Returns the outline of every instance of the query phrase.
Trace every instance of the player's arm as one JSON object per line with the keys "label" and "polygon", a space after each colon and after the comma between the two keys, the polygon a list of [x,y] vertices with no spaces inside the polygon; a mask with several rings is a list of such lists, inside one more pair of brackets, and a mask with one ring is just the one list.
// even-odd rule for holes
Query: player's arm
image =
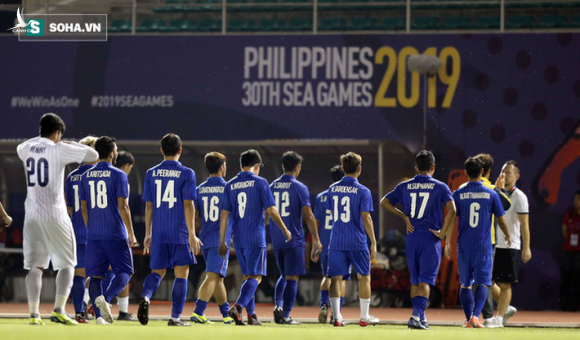
{"label": "player's arm", "polygon": [[7,213],[4,208],[1,202],[0,203],[0,216],[4,221],[4,226],[6,227],[10,227],[11,223],[12,225],[13,220]]}
{"label": "player's arm", "polygon": [[370,254],[370,258],[372,261],[375,257],[377,252],[377,247],[375,235],[374,231],[374,227],[370,212],[362,212],[362,221],[367,235],[371,241]]}
{"label": "player's arm", "polygon": [[195,231],[198,236],[201,231],[201,212],[200,210],[196,210],[195,215]]}
{"label": "player's arm", "polygon": [[87,204],[86,200],[81,200],[81,211],[83,219],[84,222],[86,227],[88,228],[88,211]]}
{"label": "player's arm", "polygon": [[146,228],[144,242],[144,254],[148,254],[150,251],[152,240],[152,228],[153,206],[153,202],[146,202],[145,221],[145,226]]}
{"label": "player's arm", "polygon": [[195,208],[193,200],[183,200],[185,219],[188,230],[189,236],[189,242],[192,252],[196,255],[200,253],[201,241],[197,237],[195,233]]}
{"label": "player's arm", "polygon": [[318,227],[314,215],[310,206],[302,206],[302,213],[306,222],[308,229],[312,236],[312,242],[311,257],[312,261],[317,262],[320,253],[322,249],[322,246],[319,237],[318,231]]}
{"label": "player's arm", "polygon": [[521,226],[522,244],[522,260],[524,264],[530,261],[532,257],[530,246],[530,242],[529,219],[529,214],[518,214],[518,218],[520,222]]}
{"label": "player's arm", "polygon": [[498,224],[505,236],[508,247],[511,246],[511,237],[509,231],[509,229],[504,215],[497,217]]}
{"label": "player's arm", "polygon": [[390,213],[400,218],[405,222],[407,235],[413,232],[414,231],[414,227],[411,223],[409,217],[397,208],[393,206],[387,197],[385,196],[381,201],[380,203],[381,207],[382,207]]}
{"label": "player's arm", "polygon": [[220,220],[220,238],[218,251],[219,255],[220,255],[225,258],[229,248],[229,244],[226,244],[225,239],[227,231],[230,213],[230,211],[221,209]]}
{"label": "player's arm", "polygon": [[265,210],[283,233],[286,238],[286,242],[288,242],[292,239],[291,233],[286,227],[275,206],[271,206]]}
{"label": "player's arm", "polygon": [[120,214],[125,225],[126,230],[128,235],[129,243],[131,247],[135,246],[137,243],[133,228],[130,209],[128,203],[127,197],[118,197],[117,201]]}

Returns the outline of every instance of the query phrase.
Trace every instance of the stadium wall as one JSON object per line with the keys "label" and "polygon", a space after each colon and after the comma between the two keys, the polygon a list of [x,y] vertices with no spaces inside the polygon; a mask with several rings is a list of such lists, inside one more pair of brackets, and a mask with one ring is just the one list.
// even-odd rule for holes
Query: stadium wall
{"label": "stadium wall", "polygon": [[481,152],[491,153],[496,160],[492,177],[497,177],[504,160],[517,159],[523,173],[519,185],[529,197],[533,258],[531,263],[523,266],[521,282],[514,291],[514,303],[528,309],[556,309],[558,300],[559,262],[562,252],[561,222],[564,211],[571,205],[574,193],[580,186],[580,68],[580,34],[517,34],[414,35],[220,36],[112,36],[107,43],[23,43],[12,36],[0,37],[0,78],[3,84],[0,94],[0,139],[25,138],[36,134],[39,115],[48,111],[59,113],[68,124],[66,137],[79,138],[88,134],[115,136],[119,139],[151,140],[168,131],[176,132],[187,140],[229,140],[341,138],[392,140],[404,144],[413,153],[423,145],[423,79],[406,70],[406,55],[424,52],[442,57],[444,66],[437,75],[429,80],[426,140],[428,148],[435,151],[438,163],[437,178],[446,181],[450,170],[461,168],[466,157]]}

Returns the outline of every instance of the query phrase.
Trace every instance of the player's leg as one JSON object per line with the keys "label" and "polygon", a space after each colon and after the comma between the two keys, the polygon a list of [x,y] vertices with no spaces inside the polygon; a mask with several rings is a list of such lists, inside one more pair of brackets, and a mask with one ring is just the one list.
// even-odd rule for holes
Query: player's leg
{"label": "player's leg", "polygon": [[48,267],[50,259],[45,247],[44,240],[40,227],[36,222],[26,219],[24,223],[23,236],[24,269],[29,270],[25,281],[30,317],[30,325],[42,325],[45,324],[41,321],[39,309],[42,284],[43,269]]}
{"label": "player's leg", "polygon": [[500,291],[500,295],[498,303],[497,312],[497,318],[499,323],[503,323],[503,321],[512,297],[512,283],[499,283]]}
{"label": "player's leg", "polygon": [[320,323],[327,323],[328,310],[330,305],[330,297],[329,293],[330,285],[330,279],[327,275],[328,265],[328,255],[327,253],[320,256],[320,261],[322,272],[323,278],[321,282],[320,289],[320,309],[318,318]]}
{"label": "player's leg", "polygon": [[152,243],[151,248],[150,264],[151,272],[145,279],[143,283],[143,288],[139,305],[137,317],[139,321],[142,325],[146,325],[149,320],[149,308],[150,300],[155,291],[157,290],[166,272],[166,268],[171,267],[170,258],[170,252],[167,244]]}
{"label": "player's leg", "polygon": [[65,306],[71,291],[74,278],[75,267],[77,264],[76,241],[72,224],[69,218],[61,221],[57,221],[53,223],[44,223],[45,231],[44,229],[47,245],[47,250],[51,260],[53,268],[58,271],[55,282],[56,284],[56,289],[54,309],[51,315],[51,321],[71,325],[78,325],[76,321],[71,319],[65,310]]}
{"label": "player's leg", "polygon": [[245,325],[243,322],[241,317],[242,309],[246,307],[255,294],[258,285],[261,280],[262,276],[266,274],[266,248],[245,249],[241,248],[237,253],[244,280],[240,289],[240,293],[235,305],[229,310],[229,316],[233,318],[237,325]]}
{"label": "player's leg", "polygon": [[[79,323],[88,323],[88,319],[84,309],[85,299],[84,301],[85,291],[85,286],[86,282],[85,277],[86,275],[84,265],[84,245],[77,245],[77,253],[78,263],[75,269],[75,275],[73,281],[73,285],[71,291],[71,295],[73,303],[75,310],[75,320]],[[83,247],[82,251],[78,251],[80,247]]]}
{"label": "player's leg", "polygon": [[350,259],[349,259],[344,251],[329,250],[328,255],[329,260],[328,263],[328,275],[331,279],[330,292],[329,291],[330,298],[330,302],[334,318],[334,326],[343,326],[341,310],[342,283],[343,277],[349,274]]}
{"label": "player's leg", "polygon": [[274,301],[274,308],[273,310],[274,322],[278,324],[282,324],[283,322],[282,312],[284,300],[284,290],[286,286],[285,267],[285,254],[284,249],[274,249],[274,252],[276,263],[280,272],[280,276],[277,281],[275,286]]}
{"label": "player's leg", "polygon": [[112,268],[115,276],[107,290],[95,300],[96,306],[100,308],[104,319],[111,324],[113,320],[110,308],[110,301],[124,289],[133,274],[133,259],[131,250],[126,240],[110,240],[101,243],[101,247],[105,250],[106,257]]}
{"label": "player's leg", "polygon": [[107,271],[103,277],[102,282],[103,289],[106,291],[109,288],[112,281],[115,277],[115,275],[112,270],[111,266],[110,265]]}
{"label": "player's leg", "polygon": [[472,325],[469,323],[471,319],[473,312],[473,297],[472,293],[473,271],[471,267],[469,254],[465,254],[460,251],[458,253],[458,268],[461,288],[460,289],[460,300],[465,316],[464,327],[468,328],[472,328]]}
{"label": "player's leg", "polygon": [[[208,303],[215,291],[216,299],[217,301],[219,297],[218,305],[223,305],[224,303],[221,296],[222,292],[217,292],[216,289],[218,282],[223,282],[221,273],[226,261],[218,254],[216,246],[211,248],[206,248],[202,249],[202,254],[205,260],[206,266],[206,276],[199,289],[195,309],[190,317],[191,321],[198,323],[211,323],[204,314]],[[227,317],[229,305],[225,312]]]}
{"label": "player's leg", "polygon": [[227,292],[224,283],[224,279],[222,276],[217,283],[214,292],[214,296],[218,305],[218,307],[223,318],[223,322],[226,324],[232,324],[233,320],[228,314],[230,306],[227,300]]}
{"label": "player's leg", "polygon": [[376,325],[379,321],[379,319],[371,316],[369,312],[370,306],[371,291],[370,266],[370,253],[366,248],[365,250],[348,252],[348,255],[357,274],[359,282],[360,321],[359,320],[359,325],[363,327],[370,325]]}
{"label": "player's leg", "polygon": [[421,250],[421,245],[417,244],[420,239],[418,235],[408,234],[406,240],[406,255],[408,270],[409,270],[411,286],[410,295],[413,308],[411,317],[408,322],[408,327],[414,329],[423,329],[420,324],[422,310],[421,309],[421,298],[416,296],[419,289],[419,285]]}
{"label": "player's leg", "polygon": [[435,285],[441,259],[441,242],[437,239],[433,240],[428,238],[426,239],[421,239],[420,246],[421,250],[414,252],[420,256],[415,258],[418,262],[418,282],[415,294],[412,298],[414,309],[413,315],[419,314],[419,319],[413,321],[420,321],[420,323],[415,323],[412,328],[419,329],[429,329],[429,328],[426,316],[426,308],[429,300],[430,290],[430,285]]}
{"label": "player's leg", "polygon": [[102,279],[109,265],[107,258],[101,245],[102,241],[94,240],[87,240],[85,251],[85,267],[86,275],[90,278],[88,287],[97,326],[98,325],[104,325],[109,323],[103,318],[100,308],[96,304],[97,298],[103,295]]}
{"label": "player's leg", "polygon": [[129,304],[130,286],[129,282],[126,286],[117,297],[117,303],[119,310],[119,314],[117,320],[120,321],[128,321],[133,322],[138,321],[133,315],[129,313]]}
{"label": "player's leg", "polygon": [[187,295],[187,288],[188,284],[187,280],[189,273],[189,266],[195,263],[192,253],[189,249],[189,245],[174,245],[174,255],[173,257],[175,265],[174,269],[175,279],[172,291],[172,305],[171,318],[168,324],[170,326],[190,326],[190,324],[182,321],[180,317],[183,311]]}
{"label": "player's leg", "polygon": [[293,320],[290,316],[291,311],[295,302],[297,294],[297,284],[300,275],[306,274],[305,265],[305,246],[299,246],[290,248],[284,249],[285,253],[284,260],[284,267],[285,271],[284,274],[286,278],[286,286],[283,295],[283,306],[282,315],[284,324],[297,325],[300,324]]}
{"label": "player's leg", "polygon": [[472,255],[472,259],[474,266],[473,275],[475,288],[473,314],[470,322],[473,327],[481,328],[484,327],[483,323],[479,320],[479,316],[487,299],[488,289],[491,285],[492,267],[492,255]]}

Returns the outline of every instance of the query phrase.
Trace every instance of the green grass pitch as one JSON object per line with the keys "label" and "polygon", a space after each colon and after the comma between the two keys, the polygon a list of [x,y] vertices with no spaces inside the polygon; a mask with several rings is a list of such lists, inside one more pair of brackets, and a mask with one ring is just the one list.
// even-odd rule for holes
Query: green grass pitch
{"label": "green grass pitch", "polygon": [[215,340],[229,339],[234,340],[243,339],[294,340],[327,339],[331,340],[380,339],[409,339],[434,340],[432,338],[450,340],[458,339],[473,340],[481,339],[506,340],[545,340],[580,339],[580,329],[528,328],[479,329],[464,329],[460,327],[444,327],[432,326],[430,331],[411,330],[399,325],[380,325],[361,328],[356,324],[348,325],[343,328],[335,328],[329,325],[311,324],[304,324],[297,326],[284,326],[265,323],[262,327],[250,326],[242,327],[217,323],[210,325],[198,325],[194,324],[190,327],[167,327],[164,321],[152,321],[146,326],[142,326],[138,323],[117,322],[107,326],[96,326],[93,319],[89,325],[69,326],[54,324],[45,319],[46,326],[30,326],[26,319],[0,319],[0,338],[8,340],[16,339],[53,340],[108,340],[121,339],[125,340],[168,339],[192,339]]}

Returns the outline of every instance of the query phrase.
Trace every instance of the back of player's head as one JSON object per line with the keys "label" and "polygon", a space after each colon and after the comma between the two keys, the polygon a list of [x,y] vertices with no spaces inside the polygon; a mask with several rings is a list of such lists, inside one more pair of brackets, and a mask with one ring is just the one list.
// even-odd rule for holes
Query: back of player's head
{"label": "back of player's head", "polygon": [[223,164],[225,164],[226,160],[226,156],[218,152],[211,152],[207,154],[206,154],[204,158],[204,163],[210,174],[214,174],[218,172]]}
{"label": "back of player's head", "polygon": [[419,171],[429,171],[435,164],[435,158],[432,152],[427,150],[421,150],[416,156],[416,165]]}
{"label": "back of player's head", "polygon": [[490,154],[481,153],[474,157],[480,158],[483,164],[484,174],[488,174],[489,172],[492,168],[494,163],[494,159],[493,158]]}
{"label": "back of player's head", "polygon": [[162,149],[165,156],[170,156],[168,157],[176,156],[179,152],[182,146],[182,142],[180,138],[177,134],[171,133],[167,133],[162,139],[160,143],[161,143],[161,149]]}
{"label": "back of player's head", "polygon": [[480,157],[476,156],[474,157],[469,157],[465,162],[465,169],[467,174],[470,179],[475,179],[479,177],[482,173],[483,166],[483,162]]}
{"label": "back of player's head", "polygon": [[297,153],[293,151],[288,151],[283,154],[282,159],[282,163],[284,167],[284,171],[287,172],[291,172],[295,170],[297,166],[303,162],[303,157]]}
{"label": "back of player's head", "polygon": [[97,139],[95,143],[95,149],[98,153],[99,155],[99,159],[105,159],[109,158],[109,156],[115,149],[115,138],[107,136],[102,136]]}
{"label": "back of player's head", "polygon": [[340,159],[342,167],[346,175],[347,174],[352,174],[356,173],[359,167],[361,166],[362,162],[362,157],[359,155],[353,152],[349,152],[346,154],[342,155]]}
{"label": "back of player's head", "polygon": [[41,117],[40,122],[40,137],[49,137],[56,132],[60,132],[64,134],[66,127],[64,121],[57,115],[53,113],[46,113]]}
{"label": "back of player's head", "polygon": [[249,149],[251,150],[244,151],[240,156],[240,164],[242,168],[255,166],[257,164],[262,164],[262,159],[258,151],[257,151],[253,149]]}
{"label": "back of player's head", "polygon": [[576,191],[576,192],[574,196],[580,196],[580,190]]}
{"label": "back of player's head", "polygon": [[335,182],[339,181],[343,178],[345,173],[344,172],[341,167],[341,165],[336,165],[330,169],[333,182]]}
{"label": "back of player's head", "polygon": [[518,164],[515,160],[509,160],[504,164],[507,165],[512,165],[514,167],[514,171],[516,174],[520,174],[520,168]]}
{"label": "back of player's head", "polygon": [[135,158],[130,152],[122,151],[118,153],[117,159],[115,165],[117,168],[121,168],[125,165],[134,165],[135,161]]}
{"label": "back of player's head", "polygon": [[79,141],[80,144],[88,146],[94,149],[95,147],[95,142],[97,141],[97,137],[91,136],[87,136]]}

